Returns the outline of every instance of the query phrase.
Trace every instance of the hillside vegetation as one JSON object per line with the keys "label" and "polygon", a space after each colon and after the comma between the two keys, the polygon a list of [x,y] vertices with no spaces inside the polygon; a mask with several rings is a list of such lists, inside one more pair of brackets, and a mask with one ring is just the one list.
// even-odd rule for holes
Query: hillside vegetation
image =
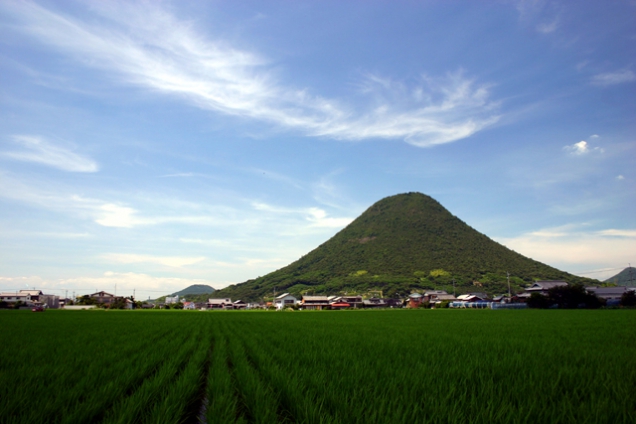
{"label": "hillside vegetation", "polygon": [[414,290],[431,289],[445,289],[452,293],[454,279],[458,294],[470,291],[484,291],[492,294],[507,292],[506,272],[510,272],[512,288],[518,290],[534,280],[564,279],[570,282],[588,284],[596,281],[574,276],[523,256],[497,243],[475,230],[453,215],[434,199],[421,193],[408,193],[393,196],[380,200],[332,238],[290,265],[264,276],[217,291],[214,297],[228,297],[255,300],[272,297],[274,293],[290,292],[297,295],[306,294],[367,293],[371,290],[382,290],[384,296],[405,295]]}

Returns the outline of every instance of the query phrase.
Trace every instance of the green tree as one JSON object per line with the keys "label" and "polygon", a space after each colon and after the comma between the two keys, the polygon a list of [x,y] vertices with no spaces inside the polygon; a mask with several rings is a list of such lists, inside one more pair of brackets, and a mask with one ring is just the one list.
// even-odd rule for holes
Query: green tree
{"label": "green tree", "polygon": [[627,291],[621,296],[621,300],[620,302],[621,306],[628,307],[635,307],[636,305],[636,292],[634,291]]}
{"label": "green tree", "polygon": [[545,309],[550,307],[551,303],[550,299],[546,296],[539,293],[532,293],[530,297],[527,302],[528,307],[530,308]]}

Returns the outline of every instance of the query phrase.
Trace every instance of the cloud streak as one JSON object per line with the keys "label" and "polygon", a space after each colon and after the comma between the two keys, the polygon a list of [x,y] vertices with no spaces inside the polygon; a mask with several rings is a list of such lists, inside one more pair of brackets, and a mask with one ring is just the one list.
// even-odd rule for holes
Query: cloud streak
{"label": "cloud streak", "polygon": [[564,146],[562,149],[569,153],[576,156],[580,156],[589,154],[593,152],[600,153],[604,153],[604,149],[598,147],[594,147],[590,148],[590,146],[587,141],[583,140],[575,144]]}
{"label": "cloud streak", "polygon": [[0,156],[11,159],[20,161],[37,163],[56,168],[64,171],[73,172],[98,172],[98,166],[92,159],[82,156],[66,148],[54,145],[42,137],[29,135],[17,135],[12,137],[12,141],[16,144],[20,145],[23,149],[18,151],[10,151],[0,152]]}
{"label": "cloud streak", "polygon": [[489,88],[463,76],[460,72],[438,79],[433,85],[428,77],[410,87],[391,81],[387,84],[374,75],[362,82],[366,87],[366,105],[372,99],[373,106],[359,112],[360,108],[337,99],[331,99],[312,94],[306,89],[285,86],[278,81],[269,62],[258,54],[234,48],[220,41],[205,38],[194,30],[192,23],[180,21],[151,3],[140,5],[117,4],[117,10],[102,5],[95,8],[100,15],[90,22],[59,14],[33,3],[19,2],[6,6],[21,23],[22,30],[41,41],[69,54],[87,66],[97,68],[117,77],[119,81],[180,98],[196,107],[265,122],[290,130],[296,130],[310,136],[356,141],[368,139],[402,139],[416,146],[424,147],[451,142],[465,138],[498,122],[497,103],[489,100]]}
{"label": "cloud streak", "polygon": [[591,83],[595,85],[604,86],[608,86],[621,84],[628,83],[636,81],[636,75],[633,71],[629,70],[622,70],[618,71],[598,74],[592,77]]}
{"label": "cloud streak", "polygon": [[156,256],[140,254],[109,253],[102,256],[105,260],[112,262],[125,264],[142,263],[148,263],[157,264],[170,267],[180,268],[186,266],[195,264],[204,261],[206,257],[186,257],[164,256]]}
{"label": "cloud streak", "polygon": [[[511,238],[498,238],[497,240],[506,246],[524,255],[553,266],[571,269],[577,268],[581,271],[590,269],[594,267],[610,265],[614,268],[624,267],[636,256],[636,230],[630,229],[611,229],[592,231],[578,231],[570,227],[561,227],[536,231]],[[601,278],[595,274],[594,278]]]}

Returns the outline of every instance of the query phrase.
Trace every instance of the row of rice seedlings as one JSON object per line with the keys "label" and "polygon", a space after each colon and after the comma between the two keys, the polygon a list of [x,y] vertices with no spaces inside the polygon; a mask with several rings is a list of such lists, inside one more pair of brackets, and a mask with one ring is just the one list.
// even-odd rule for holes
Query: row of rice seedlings
{"label": "row of rice seedlings", "polygon": [[177,379],[164,387],[163,393],[157,396],[162,400],[152,408],[142,422],[151,423],[177,423],[184,422],[188,419],[194,419],[198,414],[202,391],[206,377],[207,367],[206,363],[209,358],[211,333],[205,330],[197,340],[198,346],[191,358]]}
{"label": "row of rice seedlings", "polygon": [[100,381],[89,393],[85,400],[75,407],[62,421],[70,423],[79,422],[94,422],[99,418],[109,413],[109,408],[114,407],[120,401],[133,393],[146,381],[162,371],[168,358],[174,357],[179,358],[186,358],[190,350],[185,350],[182,344],[188,339],[186,334],[181,334],[177,329],[170,337],[149,345],[138,343],[139,350],[138,354],[118,364],[112,364],[109,371],[113,373],[114,379],[107,381]]}
{"label": "row of rice seedlings", "polygon": [[[272,354],[273,340],[281,341],[275,338],[265,341],[244,335],[242,340],[249,358],[255,365],[256,370],[264,381],[268,381],[272,390],[278,394],[279,408],[279,421],[299,422],[313,424],[335,422],[330,410],[324,407],[324,401],[320,399],[319,392],[321,391],[319,386],[312,389],[308,386],[308,379],[297,375],[293,375],[291,371],[296,358],[289,358],[290,362],[276,359]],[[313,373],[315,369],[306,369],[306,373]]]}
{"label": "row of rice seedlings", "polygon": [[[145,379],[141,385],[132,393],[125,397],[120,398],[106,414],[103,423],[132,423],[141,421],[156,405],[161,404],[169,389],[176,382],[189,361],[192,355],[200,345],[197,333],[186,334],[184,343],[174,341],[178,347],[175,354],[164,362],[161,367],[152,377]],[[161,352],[165,356],[165,352]]]}
{"label": "row of rice seedlings", "polygon": [[270,423],[277,422],[278,400],[276,394],[271,390],[266,382],[262,381],[258,374],[249,362],[244,347],[240,342],[236,334],[229,338],[228,345],[232,367],[231,371],[233,375],[235,384],[235,390],[240,394],[241,406],[241,410],[245,412],[246,417],[250,423]]}
{"label": "row of rice seedlings", "polygon": [[[433,318],[431,324],[447,327],[449,318],[451,327],[449,333],[419,328],[418,338],[413,338],[408,332],[396,335],[373,331],[377,322],[369,320],[362,326],[352,326],[344,316],[338,317],[354,331],[338,328],[332,339],[316,338],[324,329],[315,323],[303,329],[303,349],[293,351],[299,344],[297,340],[281,337],[275,326],[265,328],[266,323],[260,320],[260,333],[244,336],[262,349],[275,353],[271,360],[286,365],[279,375],[287,376],[278,385],[292,384],[297,377],[305,377],[306,386],[323,387],[322,393],[303,392],[308,396],[314,395],[339,420],[346,422],[385,422],[388,415],[397,420],[421,420],[424,415],[430,422],[537,422],[558,416],[567,421],[592,422],[597,413],[589,407],[604,408],[608,417],[616,417],[619,423],[633,418],[633,402],[626,396],[608,403],[599,392],[612,395],[598,383],[599,376],[581,378],[581,369],[590,369],[607,361],[594,356],[604,350],[598,339],[591,346],[582,331],[572,346],[562,344],[564,328],[542,342],[543,332],[526,331],[500,336],[506,330],[510,333],[511,323],[489,322],[492,318],[500,320],[500,316],[467,316],[438,316],[411,315],[419,325],[427,323],[420,318]],[[623,393],[628,384],[620,384],[620,375],[614,374],[602,383],[623,388],[615,393]],[[550,379],[561,373],[573,381],[563,382],[548,391]],[[399,322],[391,329],[394,333],[400,324],[407,328],[412,327],[405,322]],[[545,404],[560,404],[557,413]],[[302,371],[298,375],[293,364],[302,364]],[[628,382],[634,383],[634,373],[629,371]],[[237,329],[235,334],[246,334],[246,329]],[[491,329],[483,324],[495,324]]]}
{"label": "row of rice seedlings", "polygon": [[213,328],[214,341],[207,383],[207,405],[206,418],[208,423],[221,424],[236,422],[241,422],[237,416],[237,397],[235,396],[231,373],[228,364],[228,356],[227,335],[221,333],[218,327],[218,322]]}
{"label": "row of rice seedlings", "polygon": [[[121,376],[136,375],[130,371],[138,369],[132,354],[136,348],[139,356],[139,338],[128,340],[104,326],[106,331],[102,331],[103,338],[96,338],[94,333],[89,332],[92,342],[81,337],[65,341],[58,341],[42,330],[51,330],[68,320],[69,315],[62,313],[51,313],[45,324],[32,329],[31,332],[39,344],[35,342],[31,349],[26,349],[20,357],[23,361],[19,367],[25,372],[18,372],[19,379],[12,381],[3,381],[0,385],[4,393],[0,397],[0,411],[3,415],[16,417],[15,422],[59,421],[63,415],[59,415],[61,410],[67,413],[76,409],[85,401],[95,397],[95,391],[106,388],[105,393],[110,390],[119,391],[122,386],[109,384],[111,380],[121,380]],[[108,323],[108,316],[99,313],[82,316],[94,326],[101,326]],[[37,408],[32,407],[33,398],[42,399]],[[11,352],[3,352],[3,357],[9,356]],[[126,356],[120,357],[122,349]],[[77,327],[84,327],[81,321]]]}

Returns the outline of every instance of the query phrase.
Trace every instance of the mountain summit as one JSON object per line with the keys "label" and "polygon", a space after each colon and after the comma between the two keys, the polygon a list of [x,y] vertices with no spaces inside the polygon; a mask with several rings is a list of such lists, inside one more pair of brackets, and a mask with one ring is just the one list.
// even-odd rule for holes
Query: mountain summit
{"label": "mountain summit", "polygon": [[458,292],[472,291],[507,292],[506,272],[510,273],[512,285],[517,288],[536,279],[565,279],[571,282],[593,282],[586,279],[574,276],[523,256],[497,243],[475,230],[453,215],[434,199],[421,193],[406,193],[385,198],[376,203],[332,238],[290,265],[262,277],[218,291],[217,295],[238,297],[244,300],[254,300],[284,292],[295,294],[310,293],[365,293],[372,290],[382,290],[384,295],[406,294],[412,291],[430,288],[453,290],[453,283]]}

